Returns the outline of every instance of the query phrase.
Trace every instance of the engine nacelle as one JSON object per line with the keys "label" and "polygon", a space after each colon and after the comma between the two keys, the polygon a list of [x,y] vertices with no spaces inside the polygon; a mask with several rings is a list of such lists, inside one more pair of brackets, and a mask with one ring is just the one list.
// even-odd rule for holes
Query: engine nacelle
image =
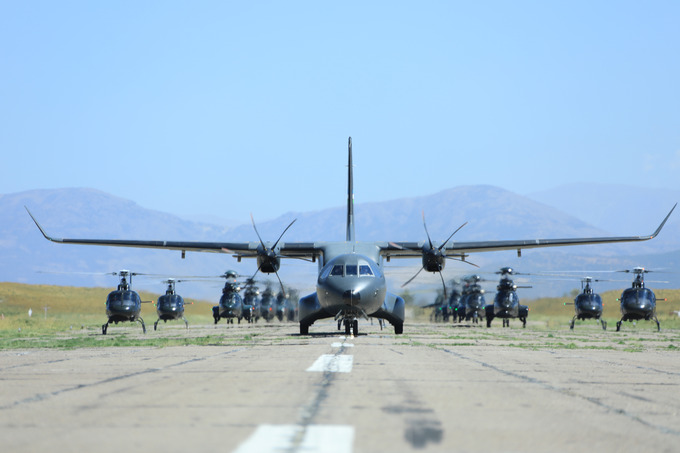
{"label": "engine nacelle", "polygon": [[257,261],[259,270],[264,273],[277,273],[280,267],[281,262],[281,258],[275,250],[261,246],[259,246],[258,249]]}
{"label": "engine nacelle", "polygon": [[435,249],[424,249],[422,256],[422,262],[423,268],[429,272],[440,272],[444,269],[445,265],[445,257],[439,250]]}

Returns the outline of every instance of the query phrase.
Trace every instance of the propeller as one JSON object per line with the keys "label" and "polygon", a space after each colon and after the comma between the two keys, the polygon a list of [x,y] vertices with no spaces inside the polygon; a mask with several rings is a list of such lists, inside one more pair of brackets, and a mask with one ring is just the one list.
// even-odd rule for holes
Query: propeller
{"label": "propeller", "polygon": [[252,213],[251,214],[251,219],[253,227],[258,237],[260,244],[257,249],[257,256],[258,268],[251,278],[252,281],[259,271],[266,273],[275,273],[276,276],[280,284],[282,291],[285,291],[283,284],[278,273],[280,266],[281,255],[278,253],[277,246],[283,236],[291,226],[295,223],[297,219],[294,219],[283,231],[271,248],[263,241],[257,229]]}
{"label": "propeller", "polygon": [[432,241],[427,228],[424,211],[422,212],[423,224],[427,238],[427,242],[423,245],[421,250],[422,256],[422,266],[417,273],[402,285],[403,288],[412,281],[424,270],[431,272],[438,272],[444,289],[444,297],[447,299],[446,285],[442,273],[445,266],[445,260],[450,259],[465,262],[473,266],[480,267],[465,260],[465,255],[455,256],[447,256],[445,252],[445,247],[452,237],[462,228],[468,223],[466,222],[456,229],[440,246],[436,246]]}

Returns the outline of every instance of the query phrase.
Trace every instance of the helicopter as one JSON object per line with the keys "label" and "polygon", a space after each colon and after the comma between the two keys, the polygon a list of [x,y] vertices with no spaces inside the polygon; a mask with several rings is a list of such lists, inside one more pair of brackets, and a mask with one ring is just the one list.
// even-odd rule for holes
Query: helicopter
{"label": "helicopter", "polygon": [[217,324],[221,318],[227,319],[227,323],[233,323],[235,317],[239,324],[244,317],[248,322],[252,322],[252,308],[244,308],[243,300],[239,293],[241,289],[240,285],[236,280],[239,276],[236,272],[231,270],[224,273],[221,277],[226,279],[218,305],[212,307],[212,312],[215,324]]}
{"label": "helicopter", "polygon": [[606,321],[601,318],[603,310],[603,305],[601,296],[593,291],[591,286],[591,282],[600,280],[596,280],[591,277],[585,277],[581,280],[582,292],[576,296],[574,300],[575,314],[570,323],[570,330],[574,329],[575,320],[595,319],[599,321],[603,330],[606,330],[607,325]]}
{"label": "helicopter", "polygon": [[634,269],[621,271],[619,272],[634,273],[635,276],[631,287],[624,290],[619,300],[622,317],[617,323],[617,332],[620,331],[621,325],[623,321],[633,321],[642,319],[647,320],[655,320],[657,327],[657,331],[660,331],[660,324],[656,315],[656,297],[653,291],[645,287],[644,280],[644,273],[652,272],[642,267],[635,267]]}
{"label": "helicopter", "polygon": [[243,299],[243,309],[244,317],[247,317],[249,322],[257,322],[260,317],[260,301],[258,297],[260,293],[258,287],[254,285],[254,281],[250,278],[246,284],[245,293]]}
{"label": "helicopter", "polygon": [[276,297],[276,303],[275,301],[276,311],[275,309],[276,316],[279,321],[286,321],[291,322],[295,321],[295,315],[296,317],[295,308],[292,302],[293,297],[287,293],[283,291],[279,291]]}
{"label": "helicopter", "polygon": [[146,328],[143,320],[140,315],[142,302],[140,297],[137,292],[133,291],[130,287],[133,275],[140,275],[126,270],[110,273],[121,277],[117,289],[108,294],[106,302],[106,313],[108,317],[108,322],[102,325],[102,334],[106,336],[109,324],[127,321],[133,322],[136,321],[141,323],[144,333],[146,333]]}
{"label": "helicopter", "polygon": [[479,282],[484,281],[480,275],[475,274],[464,278],[465,283],[463,287],[463,294],[460,300],[460,304],[457,311],[459,322],[471,320],[475,323],[478,323],[480,318],[486,318],[486,310],[484,292]]}
{"label": "helicopter", "polygon": [[525,328],[529,310],[527,306],[519,304],[519,298],[516,292],[516,288],[531,288],[528,286],[516,286],[510,276],[517,274],[511,267],[503,267],[495,274],[500,274],[501,276],[494,299],[494,305],[486,305],[486,311],[487,327],[491,327],[492,320],[496,317],[502,318],[503,322],[503,327],[509,327],[510,318],[518,318],[523,324],[523,328]]}
{"label": "helicopter", "polygon": [[182,297],[175,292],[175,284],[184,280],[177,280],[172,277],[162,282],[168,284],[165,295],[159,297],[156,303],[156,310],[158,315],[158,319],[154,324],[154,330],[157,330],[158,322],[162,320],[166,322],[169,320],[176,320],[181,318],[184,322],[187,329],[188,329],[188,321],[184,316],[184,305],[185,303]]}
{"label": "helicopter", "polygon": [[460,319],[460,315],[463,311],[464,307],[461,292],[454,287],[452,290],[448,300],[448,308],[452,322],[456,322]]}
{"label": "helicopter", "polygon": [[260,315],[265,321],[269,322],[274,319],[276,315],[275,308],[276,302],[276,298],[270,285],[268,283],[266,287],[262,294],[259,303],[259,307]]}
{"label": "helicopter", "polygon": [[275,310],[275,314],[276,318],[280,321],[284,321],[284,319],[288,322],[288,315],[290,308],[288,302],[288,297],[284,291],[279,291],[277,294],[275,304],[276,309]]}
{"label": "helicopter", "polygon": [[447,322],[450,315],[450,306],[446,303],[443,291],[438,291],[434,303],[424,306],[424,308],[434,308],[430,316],[430,322]]}

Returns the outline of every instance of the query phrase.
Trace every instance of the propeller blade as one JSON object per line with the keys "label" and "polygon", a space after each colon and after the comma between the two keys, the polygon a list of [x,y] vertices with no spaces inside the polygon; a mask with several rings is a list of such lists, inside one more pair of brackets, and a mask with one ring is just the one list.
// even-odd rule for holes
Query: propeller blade
{"label": "propeller blade", "polygon": [[272,248],[276,248],[276,247],[283,236],[290,227],[295,223],[297,219],[294,219],[284,230],[281,234],[280,236],[274,244]]}
{"label": "propeller blade", "polygon": [[469,222],[466,222],[463,224],[454,231],[447,239],[439,248],[440,252],[443,249],[453,236],[454,235],[468,223]]}
{"label": "propeller blade", "polygon": [[425,221],[425,216],[424,211],[422,212],[423,222],[424,228],[428,239],[429,245],[432,250],[433,246]]}
{"label": "propeller blade", "polygon": [[446,289],[446,285],[443,277],[442,272],[438,272],[443,286],[444,294],[444,301],[448,301],[447,291]]}
{"label": "propeller blade", "polygon": [[285,289],[281,279],[278,273],[279,272],[275,272],[275,274],[279,282],[281,289],[281,290],[285,295]]}
{"label": "propeller blade", "polygon": [[417,277],[424,268],[422,267],[421,267],[416,274],[412,277],[408,281],[401,285],[401,287],[405,287],[407,285]]}
{"label": "propeller blade", "polygon": [[250,215],[251,217],[251,221],[254,229],[263,248],[266,248],[264,243],[257,229],[252,212]]}

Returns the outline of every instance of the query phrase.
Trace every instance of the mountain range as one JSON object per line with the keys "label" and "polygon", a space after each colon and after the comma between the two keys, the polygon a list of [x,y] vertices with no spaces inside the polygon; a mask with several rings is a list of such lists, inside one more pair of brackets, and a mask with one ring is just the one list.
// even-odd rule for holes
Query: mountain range
{"label": "mountain range", "polygon": [[[238,262],[227,254],[187,253],[185,260],[175,251],[53,244],[44,239],[24,209],[26,205],[50,234],[57,237],[215,241],[257,241],[257,236],[250,223],[229,227],[183,219],[177,215],[145,209],[134,202],[88,188],[47,189],[0,195],[0,281],[81,286],[116,286],[116,277],[102,275],[123,269],[166,276],[209,275],[218,276],[228,269],[234,269],[244,275],[252,275],[256,269],[255,259]],[[423,216],[433,240],[442,241],[464,222],[468,223],[453,237],[453,241],[646,235],[653,231],[680,196],[680,192],[591,184],[582,184],[524,196],[489,185],[455,187],[432,195],[355,205],[356,233],[357,240],[426,240]],[[556,270],[610,271],[639,265],[671,272],[680,260],[680,213],[674,213],[657,239],[645,243],[524,250],[520,259],[515,252],[478,253],[468,258],[481,269],[451,261],[444,272],[446,280],[475,272],[488,273],[488,290],[493,290],[496,277],[493,272],[503,266],[512,266],[523,273]],[[284,237],[283,241],[344,240],[346,207],[340,206],[314,212],[291,212],[256,225],[264,240],[275,241],[292,219],[298,219]],[[302,294],[312,291],[316,280],[316,265],[294,260],[284,260],[280,274],[284,282],[299,288]],[[395,260],[385,266],[392,291],[401,292],[400,285],[419,269],[421,260]],[[524,297],[559,296],[580,285],[576,280],[543,282],[524,292]],[[178,290],[188,296],[216,300],[220,292],[220,280],[209,283],[182,283]],[[408,287],[416,294],[427,294],[437,289],[440,281],[436,274],[423,273]],[[160,278],[137,278],[135,285],[161,293]],[[663,279],[666,287],[677,287],[670,272]],[[602,290],[628,286],[617,282],[603,286]]]}

